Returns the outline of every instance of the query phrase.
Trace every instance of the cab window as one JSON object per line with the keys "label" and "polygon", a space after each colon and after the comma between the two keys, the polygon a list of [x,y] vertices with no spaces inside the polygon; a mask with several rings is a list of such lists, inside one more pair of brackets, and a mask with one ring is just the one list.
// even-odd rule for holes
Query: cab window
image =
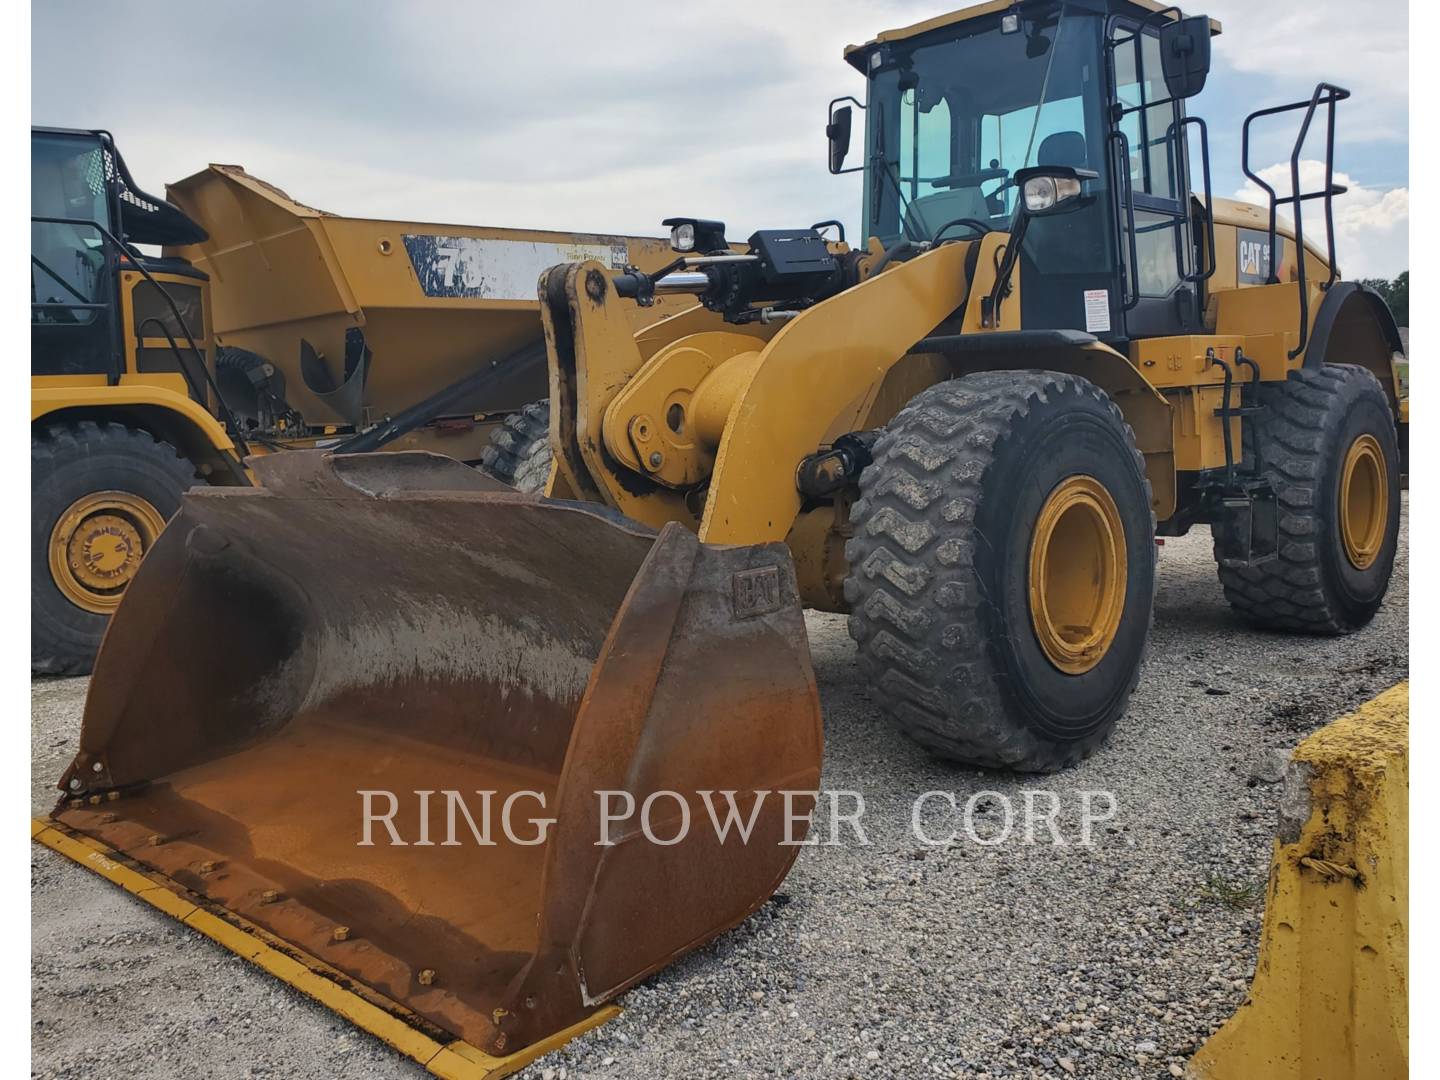
{"label": "cab window", "polygon": [[[1169,95],[1163,80],[1158,37],[1152,33],[1117,48],[1115,58],[1117,95],[1121,104],[1129,111],[1119,125],[1129,141],[1131,181],[1136,191],[1167,198],[1178,198],[1178,190],[1171,127],[1176,118],[1174,104],[1168,101]],[[1138,72],[1142,65],[1144,76],[1142,81]]]}
{"label": "cab window", "polygon": [[[65,222],[32,220],[32,303],[47,304],[94,303],[101,296],[105,265],[104,241],[101,232],[91,222],[110,228],[104,153],[98,138],[36,135],[32,135],[32,218],[69,219]],[[65,314],[70,321],[85,321],[95,316],[93,311],[73,310]],[[47,311],[35,308],[37,319],[46,317]]]}

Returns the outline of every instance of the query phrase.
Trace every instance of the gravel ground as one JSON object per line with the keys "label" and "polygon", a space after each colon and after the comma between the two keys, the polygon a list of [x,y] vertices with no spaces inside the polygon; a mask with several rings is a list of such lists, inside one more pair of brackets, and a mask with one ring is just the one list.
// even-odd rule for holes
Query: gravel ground
{"label": "gravel ground", "polygon": [[[590,1077],[1167,1077],[1236,1008],[1252,975],[1279,786],[1259,778],[1298,739],[1407,675],[1407,529],[1402,522],[1401,550],[1389,599],[1371,627],[1347,638],[1311,640],[1252,632],[1241,625],[1222,601],[1204,528],[1163,547],[1149,665],[1128,714],[1106,749],[1062,776],[1031,780],[936,764],[879,720],[839,616],[807,616],[826,720],[825,785],[863,793],[868,842],[804,848],[780,894],[747,923],[623,996],[624,1015],[530,1067],[524,1080]],[[288,988],[48,851],[32,848],[33,1076],[419,1077],[423,1071]],[[910,833],[911,804],[924,791],[1001,793],[1020,811],[1025,790],[1054,792],[1063,847],[1039,824],[1036,845],[1021,844],[1022,819],[1007,843],[926,848]],[[74,751],[85,680],[43,680],[32,688],[34,806],[41,813],[53,805],[50,785]],[[1078,844],[1081,791],[1112,791],[1116,815],[1094,827],[1091,846]],[[993,837],[1005,815],[989,796],[973,819],[981,839]],[[947,832],[955,819],[937,812],[924,817],[931,834]]]}

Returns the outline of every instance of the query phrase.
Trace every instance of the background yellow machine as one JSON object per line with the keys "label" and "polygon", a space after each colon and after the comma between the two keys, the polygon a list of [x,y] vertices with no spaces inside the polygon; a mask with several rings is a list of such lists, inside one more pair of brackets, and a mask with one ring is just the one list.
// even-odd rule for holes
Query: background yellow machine
{"label": "background yellow machine", "polygon": [[[663,239],[344,217],[307,206],[237,166],[215,165],[166,187],[169,200],[205,229],[204,239],[167,248],[167,254],[184,259],[210,279],[219,389],[251,439],[261,446],[309,447],[401,417],[432,395],[449,392],[443,407],[425,409],[424,422],[388,439],[387,449],[429,449],[468,462],[481,460],[499,423],[546,392],[545,356],[534,283],[541,270],[560,261],[592,258],[617,268],[634,263],[658,269],[670,256]],[[495,373],[482,386],[453,392],[455,384],[493,366]],[[636,312],[637,328],[658,316]]]}
{"label": "background yellow machine", "polygon": [[[544,349],[533,280],[546,265],[577,257],[657,268],[669,257],[664,241],[649,238],[344,218],[307,207],[236,166],[214,166],[168,187],[166,200],[141,192],[107,132],[33,129],[32,142],[32,670],[73,675],[88,671],[109,617],[184,491],[193,484],[247,485],[246,454],[329,445],[367,431],[366,448],[437,449],[511,480],[519,461],[504,452],[512,431],[544,430],[543,410],[522,408],[545,391]],[[139,246],[163,245],[164,256],[147,255]],[[491,448],[491,436],[507,419],[510,425]],[[653,313],[637,312],[637,326],[654,319]]]}
{"label": "background yellow machine", "polygon": [[135,245],[187,244],[204,236],[203,230],[172,205],[137,188],[107,131],[32,130],[32,669],[50,674],[87,672],[110,613],[186,489],[198,481],[232,485],[249,483],[241,458],[247,448],[233,417],[227,416],[211,382],[211,333],[205,276],[180,259],[143,256]]}
{"label": "background yellow machine", "polygon": [[[350,994],[429,1035],[495,1054],[537,1044],[755,909],[781,882],[795,850],[777,845],[786,817],[763,796],[818,784],[821,727],[800,606],[846,611],[874,699],[899,727],[941,757],[1031,772],[1063,768],[1099,747],[1124,712],[1141,668],[1154,596],[1155,536],[1209,523],[1222,587],[1244,616],[1273,628],[1338,634],[1365,626],[1386,595],[1400,516],[1395,324],[1377,295],[1339,279],[1330,225],[1334,184],[1246,208],[1212,198],[1205,126],[1184,107],[1206,80],[1214,23],[1144,0],[1005,0],[932,19],[847,50],[866,82],[861,245],[826,240],[817,227],[756,231],[737,253],[717,221],[671,217],[673,259],[653,270],[590,259],[548,268],[539,283],[550,379],[547,494],[523,494],[436,454],[288,453],[258,459],[259,489],[192,491],[138,574],[95,666],[79,748],[51,829],[73,842],[119,852],[148,876],[150,902],[218,916],[346,986],[346,1015],[365,1015]],[[539,847],[355,847],[357,787],[421,794],[452,787],[550,795],[555,833]],[[748,844],[702,832],[674,845],[650,843],[632,823],[611,851],[595,843],[595,794],[605,790],[667,807],[666,824],[706,820],[702,792],[730,791],[761,822]],[[1252,114],[1244,130],[1259,122],[1298,121],[1293,173],[1308,130],[1327,134],[1345,91],[1322,83],[1308,100]],[[444,831],[443,802],[396,809],[404,837]],[[844,169],[856,104],[831,103],[830,167]],[[699,301],[636,332],[637,314],[667,295]],[[1324,220],[1324,246],[1306,241],[1305,218]]]}

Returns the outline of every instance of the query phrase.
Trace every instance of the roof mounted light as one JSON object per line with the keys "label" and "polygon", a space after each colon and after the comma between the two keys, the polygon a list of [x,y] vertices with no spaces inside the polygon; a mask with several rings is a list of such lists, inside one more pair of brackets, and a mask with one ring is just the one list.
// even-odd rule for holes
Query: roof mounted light
{"label": "roof mounted light", "polygon": [[1001,20],[1000,27],[1002,34],[1009,34],[1014,33],[1020,30],[1021,26],[1019,9],[1017,5],[1002,15]]}

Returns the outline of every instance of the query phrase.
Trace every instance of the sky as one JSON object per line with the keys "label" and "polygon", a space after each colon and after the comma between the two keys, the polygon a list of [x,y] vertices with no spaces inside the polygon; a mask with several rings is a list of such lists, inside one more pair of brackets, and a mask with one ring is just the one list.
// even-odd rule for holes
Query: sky
{"label": "sky", "polygon": [[[309,205],[352,216],[661,235],[660,219],[680,215],[720,218],[737,239],[760,227],[796,227],[835,217],[858,229],[860,178],[827,173],[823,129],[829,99],[863,92],[863,79],[840,58],[844,46],[949,10],[942,0],[728,0],[721,19],[713,3],[626,0],[441,3],[424,0],[253,0],[243,5],[200,3],[163,16],[154,2],[45,0],[32,8],[32,121],[39,124],[112,130],[136,181],[153,192],[214,162],[241,165]],[[1203,12],[1223,22],[1208,84],[1188,111],[1209,121],[1215,194],[1256,199],[1240,168],[1240,124],[1250,109],[1304,98],[1322,78],[1354,92],[1338,114],[1336,167],[1350,191],[1336,201],[1338,259],[1345,277],[1393,276],[1408,267],[1408,26],[1405,0],[1213,0]],[[1256,130],[1255,163],[1265,169],[1287,162],[1296,119]],[[1323,143],[1312,138],[1305,159],[1321,158]]]}

